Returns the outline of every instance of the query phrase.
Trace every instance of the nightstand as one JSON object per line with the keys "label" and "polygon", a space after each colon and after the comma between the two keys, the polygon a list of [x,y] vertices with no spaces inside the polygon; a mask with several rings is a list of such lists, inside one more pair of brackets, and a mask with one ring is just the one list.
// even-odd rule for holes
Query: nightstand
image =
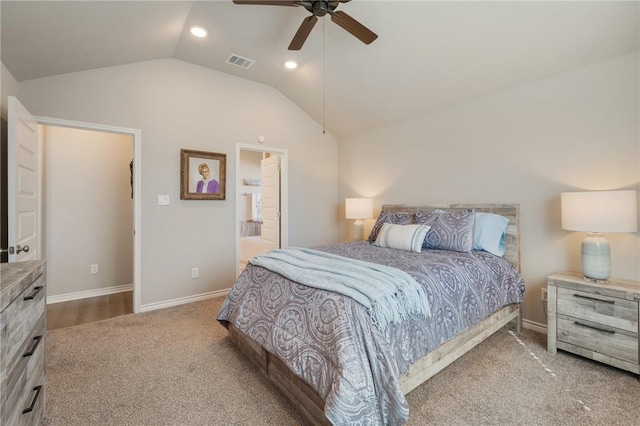
{"label": "nightstand", "polygon": [[640,375],[639,348],[639,325],[640,282],[612,279],[605,282],[596,282],[585,279],[580,273],[565,272],[553,274],[548,277],[548,352],[555,354],[559,349],[635,373]]}

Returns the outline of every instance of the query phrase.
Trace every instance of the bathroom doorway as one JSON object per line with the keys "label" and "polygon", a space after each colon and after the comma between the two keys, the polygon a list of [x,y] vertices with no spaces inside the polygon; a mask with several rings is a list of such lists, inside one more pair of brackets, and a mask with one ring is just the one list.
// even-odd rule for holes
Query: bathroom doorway
{"label": "bathroom doorway", "polygon": [[236,186],[237,190],[236,225],[236,234],[237,238],[236,249],[236,271],[238,276],[244,269],[248,261],[253,257],[274,249],[288,246],[288,221],[287,190],[288,186],[287,171],[287,151],[282,149],[260,146],[238,144],[236,152]]}

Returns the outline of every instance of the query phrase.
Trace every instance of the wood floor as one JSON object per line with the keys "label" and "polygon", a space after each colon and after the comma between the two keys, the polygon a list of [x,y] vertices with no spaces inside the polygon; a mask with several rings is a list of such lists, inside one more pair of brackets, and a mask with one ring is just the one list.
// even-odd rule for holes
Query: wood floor
{"label": "wood floor", "polygon": [[47,305],[47,329],[50,330],[88,323],[106,319],[126,314],[133,312],[132,291],[125,292],[90,298],[81,299]]}

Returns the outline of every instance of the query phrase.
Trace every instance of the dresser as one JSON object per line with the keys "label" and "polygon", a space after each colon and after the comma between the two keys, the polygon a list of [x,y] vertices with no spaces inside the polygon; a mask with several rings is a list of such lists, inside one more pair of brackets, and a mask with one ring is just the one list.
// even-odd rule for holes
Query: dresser
{"label": "dresser", "polygon": [[550,275],[548,279],[548,351],[554,354],[560,349],[619,368],[640,374],[639,346],[639,323],[640,283],[632,281],[611,279],[605,282],[596,282],[582,278],[582,274],[569,272]]}
{"label": "dresser", "polygon": [[20,262],[0,264],[0,424],[14,426],[42,424],[44,419],[45,399],[45,349],[46,315],[45,303],[46,285],[45,261]]}

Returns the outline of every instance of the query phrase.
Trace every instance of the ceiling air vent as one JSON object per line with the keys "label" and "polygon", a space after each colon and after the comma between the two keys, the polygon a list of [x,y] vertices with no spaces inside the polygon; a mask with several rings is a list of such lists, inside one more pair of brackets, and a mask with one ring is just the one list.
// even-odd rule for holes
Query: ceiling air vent
{"label": "ceiling air vent", "polygon": [[241,68],[246,69],[250,68],[255,62],[256,61],[246,58],[245,58],[235,54],[233,54],[225,61],[229,64],[237,66]]}

